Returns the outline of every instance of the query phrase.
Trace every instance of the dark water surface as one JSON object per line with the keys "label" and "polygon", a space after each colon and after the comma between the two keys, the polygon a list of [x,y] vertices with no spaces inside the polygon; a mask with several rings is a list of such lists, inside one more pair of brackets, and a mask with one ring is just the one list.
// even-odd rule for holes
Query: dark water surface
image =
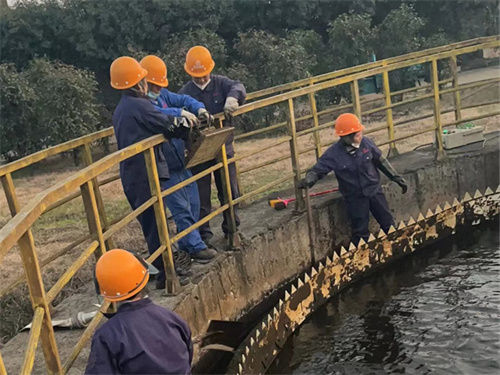
{"label": "dark water surface", "polygon": [[383,271],[383,275],[374,275],[357,283],[334,298],[312,315],[289,341],[271,368],[269,373],[318,374],[373,374],[396,373],[419,374],[500,374],[500,259],[498,222],[487,228],[470,230],[451,241],[444,242],[398,262]]}

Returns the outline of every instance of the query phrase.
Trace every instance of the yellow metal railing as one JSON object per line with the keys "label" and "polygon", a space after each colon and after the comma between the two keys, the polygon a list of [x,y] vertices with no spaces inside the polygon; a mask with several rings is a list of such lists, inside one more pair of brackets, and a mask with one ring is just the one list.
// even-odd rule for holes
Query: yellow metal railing
{"label": "yellow metal railing", "polygon": [[[242,135],[238,139],[286,127],[288,134],[273,141],[265,150],[288,144],[288,150],[272,160],[256,163],[238,172],[244,174],[284,160],[290,160],[290,171],[283,171],[279,177],[233,199],[230,188],[228,166],[266,151],[257,150],[228,159],[223,146],[220,162],[206,170],[168,189],[161,191],[153,148],[166,140],[162,135],[154,136],[92,162],[89,143],[112,134],[112,130],[108,129],[66,143],[30,156],[0,168],[0,175],[13,217],[0,231],[0,263],[9,250],[18,245],[25,272],[34,311],[33,323],[21,372],[29,373],[33,366],[37,345],[40,338],[48,373],[66,373],[91,337],[102,316],[98,313],[86,329],[70,355],[63,363],[59,355],[51,322],[50,305],[79,269],[94,255],[98,257],[112,246],[110,241],[128,224],[149,208],[154,208],[161,245],[146,261],[150,262],[161,256],[167,272],[167,290],[172,293],[177,292],[179,287],[173,264],[172,245],[193,230],[229,209],[231,219],[229,245],[233,246],[238,239],[233,207],[289,180],[294,182],[297,209],[302,209],[306,203],[296,185],[304,171],[301,167],[301,155],[314,151],[317,158],[332,141],[322,141],[320,131],[335,125],[331,118],[322,124],[320,118],[341,110],[349,109],[361,116],[386,111],[386,124],[375,127],[369,127],[365,133],[385,132],[387,140],[377,143],[395,150],[398,141],[434,131],[438,152],[443,156],[441,134],[444,127],[500,114],[499,110],[463,119],[463,111],[477,105],[463,106],[460,99],[460,91],[474,87],[485,87],[499,82],[497,78],[462,85],[458,84],[456,68],[452,69],[452,78],[438,81],[437,61],[445,59],[456,63],[456,56],[500,45],[498,36],[459,43],[347,69],[342,73],[336,72],[261,91],[256,97],[281,93],[243,105],[232,115],[240,116],[258,109],[286,102],[288,106],[288,121]],[[85,245],[84,249],[47,292],[42,277],[41,266],[45,263],[39,261],[32,233],[32,226],[44,213],[78,195],[82,196],[90,235],[78,239],[74,244]],[[221,170],[224,176],[225,202],[210,214],[190,227],[170,237],[162,198],[217,170]],[[112,223],[106,223],[99,186],[115,177],[99,180],[99,176],[117,166],[122,160],[143,153],[152,197],[134,210]],[[46,157],[75,148],[82,147],[86,167],[38,194],[21,208],[15,194],[11,173]],[[430,63],[432,76],[431,85],[391,92],[388,72],[422,63]],[[363,111],[363,106],[373,101],[360,98],[358,80],[382,73],[384,81],[384,106]],[[315,100],[315,93],[347,83],[351,88],[351,103],[317,111]],[[433,105],[433,113],[419,116],[411,120],[393,121],[393,108],[429,99]],[[434,125],[403,136],[397,136],[397,128],[413,121],[434,116]],[[309,115],[295,118],[294,100],[302,97],[308,99],[311,111]],[[392,97],[397,94],[428,91],[417,97],[393,103]],[[441,96],[445,94],[453,94],[454,106],[445,110],[441,109]],[[312,133],[313,144],[300,150],[299,138]],[[455,121],[443,124],[442,114],[455,111]],[[312,121],[310,128],[297,132],[297,121]],[[451,83],[452,88],[440,89],[444,83]],[[110,307],[106,302],[100,309],[104,312]],[[481,106],[498,103],[491,101],[477,104]],[[0,371],[2,366],[0,355]]]}

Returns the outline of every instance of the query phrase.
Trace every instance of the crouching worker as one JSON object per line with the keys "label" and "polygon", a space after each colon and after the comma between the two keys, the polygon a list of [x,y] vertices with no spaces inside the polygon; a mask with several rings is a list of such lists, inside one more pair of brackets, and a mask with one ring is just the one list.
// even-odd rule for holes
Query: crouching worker
{"label": "crouching worker", "polygon": [[382,191],[378,169],[382,171],[386,176],[400,186],[403,194],[407,192],[407,185],[405,181],[394,169],[370,138],[363,137],[364,127],[356,116],[350,113],[346,113],[339,116],[335,123],[335,132],[341,138],[338,142],[328,148],[318,161],[306,174],[305,178],[299,182],[299,188],[311,187],[320,179],[330,172],[334,172],[338,181],[339,189],[345,200],[348,215],[350,219],[352,232],[351,241],[357,245],[361,237],[367,242],[369,235],[369,213],[371,212],[382,228],[386,233],[394,221],[385,197]]}
{"label": "crouching worker", "polygon": [[146,287],[150,274],[157,273],[156,269],[129,251],[118,249],[114,249],[101,256],[96,265],[95,274],[98,291],[106,301],[119,303],[117,313],[110,316],[109,320],[96,331],[92,339],[91,350],[85,374],[191,374],[192,351],[191,333],[187,323],[174,313],[153,303],[148,297]]}

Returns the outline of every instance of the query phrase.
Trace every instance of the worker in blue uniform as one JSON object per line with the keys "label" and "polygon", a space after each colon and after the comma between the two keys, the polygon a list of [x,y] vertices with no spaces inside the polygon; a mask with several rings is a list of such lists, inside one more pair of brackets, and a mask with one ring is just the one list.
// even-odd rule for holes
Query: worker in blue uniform
{"label": "worker in blue uniform", "polygon": [[362,237],[367,242],[369,235],[369,213],[371,212],[386,233],[394,221],[381,187],[378,169],[401,187],[403,195],[407,190],[406,180],[397,173],[387,159],[383,157],[381,152],[373,142],[362,134],[364,128],[357,117],[349,112],[339,116],[335,123],[335,132],[341,138],[338,142],[328,148],[313,167],[307,172],[305,178],[299,182],[299,188],[311,187],[320,179],[330,172],[334,172],[339,185],[339,189],[345,200],[348,215],[350,219],[352,232],[351,240],[356,246]]}
{"label": "worker in blue uniform", "polygon": [[[110,65],[111,87],[122,91],[122,96],[113,114],[112,120],[119,150],[157,134],[163,134],[168,138],[184,138],[189,134],[190,128],[185,118],[169,116],[158,111],[147,98],[148,86],[146,79],[147,71],[133,58],[124,56],[117,59]],[[120,162],[120,174],[124,192],[132,208],[135,209],[151,198],[151,193],[146,170],[144,157],[141,153]],[[149,252],[152,253],[158,249],[160,244],[154,211],[152,206],[138,217],[147,243]],[[169,176],[169,169],[163,151],[160,146],[156,146],[154,150],[158,173],[160,180],[167,180]],[[155,266],[161,270],[157,278],[157,288],[165,284],[165,274],[161,256],[155,260]],[[194,255],[200,257],[211,258],[206,248]]]}
{"label": "worker in blue uniform", "polygon": [[[196,126],[200,120],[211,121],[211,116],[202,103],[187,95],[181,95],[173,93],[166,89],[168,85],[167,68],[163,60],[153,55],[148,55],[140,61],[141,66],[149,72],[146,78],[149,90],[148,97],[152,104],[162,113],[177,117],[184,117],[192,126]],[[200,205],[197,184],[193,182],[185,187],[178,190],[166,196],[166,204],[173,216],[178,232],[185,230],[197,222],[200,215]],[[161,179],[161,189],[165,190],[193,176],[185,166],[185,141],[180,138],[173,138],[162,144],[162,150],[165,156],[169,169],[169,179]],[[216,251],[207,247],[200,235],[199,230],[195,229],[179,240],[179,249],[188,252],[195,259],[202,262],[208,261],[216,255]]]}
{"label": "worker in blue uniform", "polygon": [[[224,76],[211,74],[215,64],[208,49],[202,46],[194,46],[187,52],[184,69],[193,79],[185,84],[179,92],[190,96],[203,103],[210,114],[214,114],[224,112],[228,118],[231,113],[244,103],[246,96],[246,90],[242,83],[228,78]],[[211,213],[211,174],[197,180],[201,205],[200,214],[201,219]],[[229,168],[230,185],[233,199],[239,198],[239,192],[235,163],[230,163]],[[222,174],[219,170],[214,172],[214,177],[220,203],[225,205],[223,190],[223,179]],[[209,241],[214,236],[208,222],[200,227],[200,234],[205,241]],[[230,229],[230,217],[229,210],[225,210],[223,217],[222,229],[227,238]],[[193,167],[192,171],[195,175],[214,165],[217,161],[213,160]],[[228,158],[234,157],[233,136],[226,141],[226,151]],[[236,225],[240,224],[237,207],[234,208]]]}
{"label": "worker in blue uniform", "polygon": [[113,249],[103,254],[96,263],[95,276],[98,291],[106,301],[117,303],[118,307],[116,314],[104,314],[110,319],[96,330],[92,339],[91,350],[85,372],[88,375],[119,374],[190,374],[193,352],[190,329],[184,320],[173,312],[155,304],[148,297],[146,287],[150,274],[158,271],[131,252],[120,249]]}

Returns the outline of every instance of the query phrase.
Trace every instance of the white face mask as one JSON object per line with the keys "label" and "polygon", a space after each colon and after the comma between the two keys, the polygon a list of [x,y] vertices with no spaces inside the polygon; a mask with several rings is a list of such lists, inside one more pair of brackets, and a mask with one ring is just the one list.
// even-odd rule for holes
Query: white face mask
{"label": "white face mask", "polygon": [[352,143],[351,146],[357,149],[360,147],[360,143]]}

